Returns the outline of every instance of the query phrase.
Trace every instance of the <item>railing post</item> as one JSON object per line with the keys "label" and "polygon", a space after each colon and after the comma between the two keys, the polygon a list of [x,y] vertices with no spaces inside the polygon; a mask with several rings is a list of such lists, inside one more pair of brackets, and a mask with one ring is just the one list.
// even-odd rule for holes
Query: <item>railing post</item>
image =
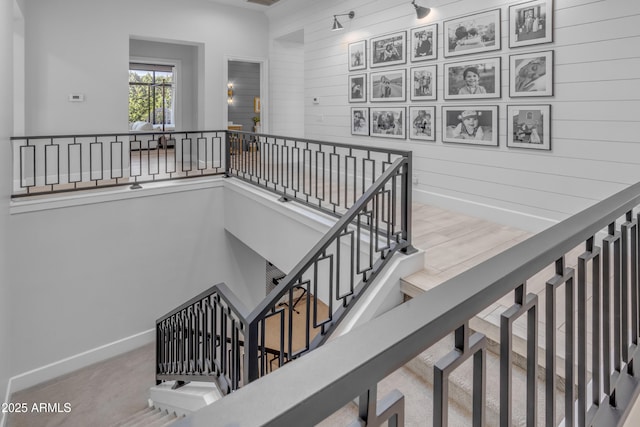
{"label": "railing post", "polygon": [[255,318],[248,321],[247,334],[245,338],[245,362],[244,364],[246,383],[250,383],[260,377],[259,367],[258,346],[259,337],[258,339],[258,325],[260,320]]}
{"label": "railing post", "polygon": [[225,177],[230,177],[230,161],[231,157],[230,152],[231,154],[230,140],[229,133],[228,131],[224,131],[224,136],[225,158]]}
{"label": "railing post", "polygon": [[401,208],[402,212],[401,215],[402,237],[408,245],[401,250],[402,253],[409,254],[416,252],[416,250],[412,245],[411,239],[412,233],[412,152],[408,152],[406,156],[406,161],[403,167],[401,190]]}

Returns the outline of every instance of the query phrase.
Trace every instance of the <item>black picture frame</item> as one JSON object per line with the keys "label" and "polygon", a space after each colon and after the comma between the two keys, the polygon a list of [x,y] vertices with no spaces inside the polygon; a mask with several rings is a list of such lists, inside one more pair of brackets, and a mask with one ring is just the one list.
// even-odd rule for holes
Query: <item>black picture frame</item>
{"label": "black picture frame", "polygon": [[[448,106],[442,106],[441,118],[442,116],[442,141],[446,142],[488,146],[499,146],[499,134],[498,123],[499,107],[496,105],[462,105]],[[474,117],[476,122],[467,127],[464,121],[469,121]]]}
{"label": "black picture frame", "polygon": [[357,42],[351,43],[348,46],[348,67],[349,71],[363,70],[367,68],[367,44],[366,40],[362,40]]}
{"label": "black picture frame", "polygon": [[438,47],[438,35],[437,24],[434,24],[410,29],[409,46],[409,56],[411,62],[417,62],[437,59]]}
{"label": "black picture frame", "polygon": [[535,0],[512,5],[509,6],[509,47],[513,48],[553,42],[553,0]]}
{"label": "black picture frame", "polygon": [[443,87],[443,96],[445,100],[482,99],[501,98],[501,57],[488,58],[476,59],[444,64],[443,69],[444,82]]}
{"label": "black picture frame", "polygon": [[436,64],[410,68],[410,99],[413,101],[429,101],[437,99],[437,67]]}
{"label": "black picture frame", "polygon": [[397,139],[406,139],[406,107],[390,107],[370,107],[370,136]]}
{"label": "black picture frame", "polygon": [[369,87],[369,97],[372,102],[402,102],[406,101],[406,69],[394,69],[392,70],[388,70],[373,72],[370,73],[369,78],[370,82]]}
{"label": "black picture frame", "polygon": [[349,75],[349,92],[348,101],[351,103],[367,102],[367,73],[362,73],[358,74]]}
{"label": "black picture frame", "polygon": [[546,97],[553,96],[554,92],[554,50],[538,52],[531,52],[520,54],[510,55],[509,62],[509,96],[513,98],[520,97]]}
{"label": "black picture frame", "polygon": [[369,120],[369,107],[351,107],[351,134],[354,135],[368,136],[370,131]]}
{"label": "black picture frame", "polygon": [[401,31],[395,33],[379,36],[371,39],[369,52],[370,60],[370,67],[374,68],[406,64],[407,60],[406,51],[407,51],[406,44],[406,31]]}
{"label": "black picture frame", "polygon": [[409,139],[416,140],[428,141],[435,142],[436,125],[436,107],[432,105],[431,106],[423,105],[417,105],[415,106],[409,106],[409,113],[408,123],[409,133]]}
{"label": "black picture frame", "polygon": [[501,8],[468,15],[443,22],[443,34],[444,42],[443,51],[445,57],[451,57],[492,51],[501,49]]}
{"label": "black picture frame", "polygon": [[540,150],[551,150],[551,104],[530,105],[507,105],[507,147],[512,148],[516,148]]}

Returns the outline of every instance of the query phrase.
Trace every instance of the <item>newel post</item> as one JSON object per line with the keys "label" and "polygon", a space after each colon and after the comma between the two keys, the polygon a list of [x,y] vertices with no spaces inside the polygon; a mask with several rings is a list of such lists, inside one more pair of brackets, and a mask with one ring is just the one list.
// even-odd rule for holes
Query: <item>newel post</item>
{"label": "newel post", "polygon": [[402,238],[406,242],[407,246],[400,251],[406,254],[414,253],[416,250],[412,245],[412,164],[412,152],[408,152],[405,158],[406,160],[402,168],[401,203],[401,216]]}
{"label": "newel post", "polygon": [[247,335],[245,338],[246,349],[245,356],[245,378],[247,378],[247,384],[252,382],[260,377],[259,371],[258,342],[258,326],[259,320],[253,318],[248,324]]}

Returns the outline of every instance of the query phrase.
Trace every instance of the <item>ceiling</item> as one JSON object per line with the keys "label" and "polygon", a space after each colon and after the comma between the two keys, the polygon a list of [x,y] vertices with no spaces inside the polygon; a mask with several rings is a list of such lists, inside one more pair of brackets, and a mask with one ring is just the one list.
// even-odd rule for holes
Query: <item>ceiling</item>
{"label": "ceiling", "polygon": [[227,0],[209,0],[211,2],[253,10],[264,11],[271,7],[285,3],[287,0]]}

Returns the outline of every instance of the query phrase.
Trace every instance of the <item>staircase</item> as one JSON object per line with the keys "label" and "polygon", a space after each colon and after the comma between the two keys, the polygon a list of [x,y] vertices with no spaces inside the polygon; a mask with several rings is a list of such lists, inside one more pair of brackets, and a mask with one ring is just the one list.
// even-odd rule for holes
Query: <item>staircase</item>
{"label": "staircase", "polygon": [[152,407],[148,407],[132,415],[113,427],[164,427],[173,424],[178,418],[175,413],[170,413],[167,411]]}

